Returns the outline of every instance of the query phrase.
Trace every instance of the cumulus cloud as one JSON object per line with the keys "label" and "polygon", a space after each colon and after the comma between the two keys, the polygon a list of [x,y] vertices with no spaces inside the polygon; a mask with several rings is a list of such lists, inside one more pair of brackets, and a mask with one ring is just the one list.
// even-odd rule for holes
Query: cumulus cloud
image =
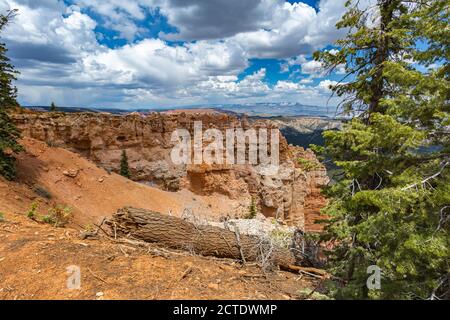
{"label": "cumulus cloud", "polygon": [[160,39],[146,39],[135,44],[127,45],[118,49],[110,49],[89,56],[83,59],[83,68],[92,80],[126,86],[140,86],[164,90],[169,88],[193,83],[204,80],[211,76],[221,76],[242,72],[247,66],[247,61],[238,47],[234,50],[230,50],[220,43],[215,45],[203,42],[190,43],[184,46],[170,46]]}
{"label": "cumulus cloud", "polygon": [[270,28],[273,20],[279,7],[283,5],[284,0],[229,0],[225,1],[219,0],[167,0],[163,1],[154,1],[154,4],[160,7],[163,14],[168,17],[168,22],[178,28],[179,32],[172,34],[163,34],[165,38],[173,40],[192,40],[223,39],[240,33],[258,30],[262,28]]}
{"label": "cumulus cloud", "polygon": [[321,92],[331,92],[331,87],[339,83],[336,81],[334,81],[327,79],[320,82],[317,87]]}
{"label": "cumulus cloud", "polygon": [[[262,68],[244,77],[240,76],[249,65],[250,59],[259,58],[285,59],[282,67],[287,73],[292,66],[300,66],[304,74],[315,74],[315,64],[305,58],[314,50],[322,47],[336,38],[336,32],[331,26],[340,16],[342,9],[335,3],[344,1],[321,0],[318,11],[303,3],[288,3],[283,1],[255,0],[244,1],[138,0],[131,2],[120,0],[72,0],[70,5],[62,1],[0,0],[0,9],[18,8],[20,13],[2,36],[10,49],[10,56],[21,73],[18,84],[20,101],[26,104],[46,104],[55,99],[59,104],[77,106],[90,105],[130,107],[135,106],[155,106],[199,103],[245,101],[277,101],[301,99],[314,103],[322,103],[328,94],[322,82],[317,86],[311,86],[313,80],[281,81],[268,85],[268,71]],[[140,25],[154,11],[158,9],[179,32],[163,34],[163,38],[144,38],[136,41],[137,34],[145,33]],[[128,43],[118,47],[108,47],[99,43],[98,25],[119,32],[119,37],[128,39]],[[326,26],[321,25],[317,19],[324,19],[322,11],[330,13],[330,9],[333,13],[326,19]],[[320,25],[320,32],[314,28],[315,24]],[[175,43],[168,40],[186,40]]]}
{"label": "cumulus cloud", "polygon": [[169,23],[178,28],[179,32],[171,34],[163,34],[166,38],[174,40],[211,39],[227,38],[227,42],[237,43],[243,47],[250,57],[257,58],[288,58],[302,54],[310,54],[314,51],[334,41],[344,31],[337,31],[335,25],[344,12],[344,0],[320,0],[318,11],[303,2],[291,3],[279,0],[275,1],[261,0],[238,1],[234,0],[225,1],[219,0],[210,1],[180,0],[168,0],[159,2],[163,12],[168,18]]}
{"label": "cumulus cloud", "polygon": [[323,77],[326,73],[326,71],[324,68],[322,63],[318,61],[312,60],[311,60],[301,64],[301,67],[302,73],[311,75],[312,77],[319,78]]}

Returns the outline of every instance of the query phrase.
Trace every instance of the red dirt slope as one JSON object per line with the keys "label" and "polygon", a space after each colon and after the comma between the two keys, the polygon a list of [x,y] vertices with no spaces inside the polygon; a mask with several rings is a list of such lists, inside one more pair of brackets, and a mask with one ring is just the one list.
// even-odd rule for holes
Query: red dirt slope
{"label": "red dirt slope", "polygon": [[[27,150],[18,156],[18,183],[8,183],[0,179],[0,212],[25,212],[33,201],[39,202],[42,210],[59,203],[73,209],[75,223],[82,226],[86,224],[101,220],[102,217],[111,215],[124,206],[131,206],[153,210],[167,214],[180,215],[185,207],[193,207],[195,215],[214,217],[229,213],[239,206],[239,202],[231,200],[223,201],[220,196],[206,197],[197,196],[186,190],[174,193],[165,191],[134,182],[114,173],[110,174],[77,154],[61,148],[48,147],[45,143],[27,138],[21,142]],[[51,199],[46,199],[31,190],[42,189],[51,194]]]}

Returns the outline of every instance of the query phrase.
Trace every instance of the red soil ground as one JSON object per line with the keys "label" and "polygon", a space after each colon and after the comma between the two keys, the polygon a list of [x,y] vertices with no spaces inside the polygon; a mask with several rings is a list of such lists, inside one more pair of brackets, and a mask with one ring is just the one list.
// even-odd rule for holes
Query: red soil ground
{"label": "red soil ground", "polygon": [[[220,260],[167,250],[163,256],[153,254],[146,249],[120,244],[103,237],[93,240],[80,240],[79,235],[81,230],[104,216],[109,216],[122,206],[134,206],[179,215],[187,202],[195,203],[196,208],[217,214],[230,207],[230,203],[213,197],[201,197],[188,193],[169,193],[133,182],[115,174],[109,174],[88,161],[75,154],[63,149],[49,147],[43,143],[25,138],[22,143],[27,149],[18,158],[18,182],[9,182],[0,177],[0,211],[4,219],[0,223],[0,299],[293,299],[298,298],[298,290],[314,286],[313,281],[294,274],[279,271],[264,274],[257,266],[241,266],[239,262],[224,259]],[[72,208],[74,220],[67,228],[58,228],[26,218],[26,213],[33,203],[38,203],[37,215],[42,216],[55,205],[63,205]],[[66,285],[67,277],[66,268],[72,264],[81,268],[81,289],[69,290]],[[37,188],[51,194],[50,200],[36,193]]]}

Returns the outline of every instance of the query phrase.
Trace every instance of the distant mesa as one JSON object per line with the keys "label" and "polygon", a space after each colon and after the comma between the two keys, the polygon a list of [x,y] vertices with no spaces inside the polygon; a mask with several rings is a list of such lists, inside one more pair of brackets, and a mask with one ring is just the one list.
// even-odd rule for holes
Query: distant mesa
{"label": "distant mesa", "polygon": [[[332,118],[341,118],[339,111],[336,106],[317,106],[305,105],[298,103],[293,103],[283,102],[281,103],[265,103],[243,104],[219,104],[197,105],[175,107],[153,108],[132,108],[128,109],[112,108],[78,107],[62,107],[58,106],[58,111],[67,112],[92,112],[97,113],[102,112],[106,112],[114,114],[128,114],[133,112],[144,113],[158,112],[175,113],[183,112],[188,113],[212,112],[216,111],[239,115],[245,115],[253,117],[260,117],[264,118],[271,117],[285,117],[302,116]],[[50,111],[50,106],[25,106],[25,108],[40,112]]]}

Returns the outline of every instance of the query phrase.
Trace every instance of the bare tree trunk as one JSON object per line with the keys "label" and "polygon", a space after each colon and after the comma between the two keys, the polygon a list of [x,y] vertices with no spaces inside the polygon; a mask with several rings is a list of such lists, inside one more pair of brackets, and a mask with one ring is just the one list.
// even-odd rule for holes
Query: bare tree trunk
{"label": "bare tree trunk", "polygon": [[148,242],[155,242],[174,249],[180,249],[207,256],[213,256],[225,258],[240,259],[244,261],[257,261],[278,266],[285,269],[291,269],[289,267],[297,264],[296,258],[290,249],[278,247],[263,241],[257,237],[240,234],[224,229],[212,226],[198,226],[179,218],[162,214],[148,210],[131,208],[127,207],[119,210],[106,224],[109,225],[113,233],[122,236],[131,236],[134,238]]}

